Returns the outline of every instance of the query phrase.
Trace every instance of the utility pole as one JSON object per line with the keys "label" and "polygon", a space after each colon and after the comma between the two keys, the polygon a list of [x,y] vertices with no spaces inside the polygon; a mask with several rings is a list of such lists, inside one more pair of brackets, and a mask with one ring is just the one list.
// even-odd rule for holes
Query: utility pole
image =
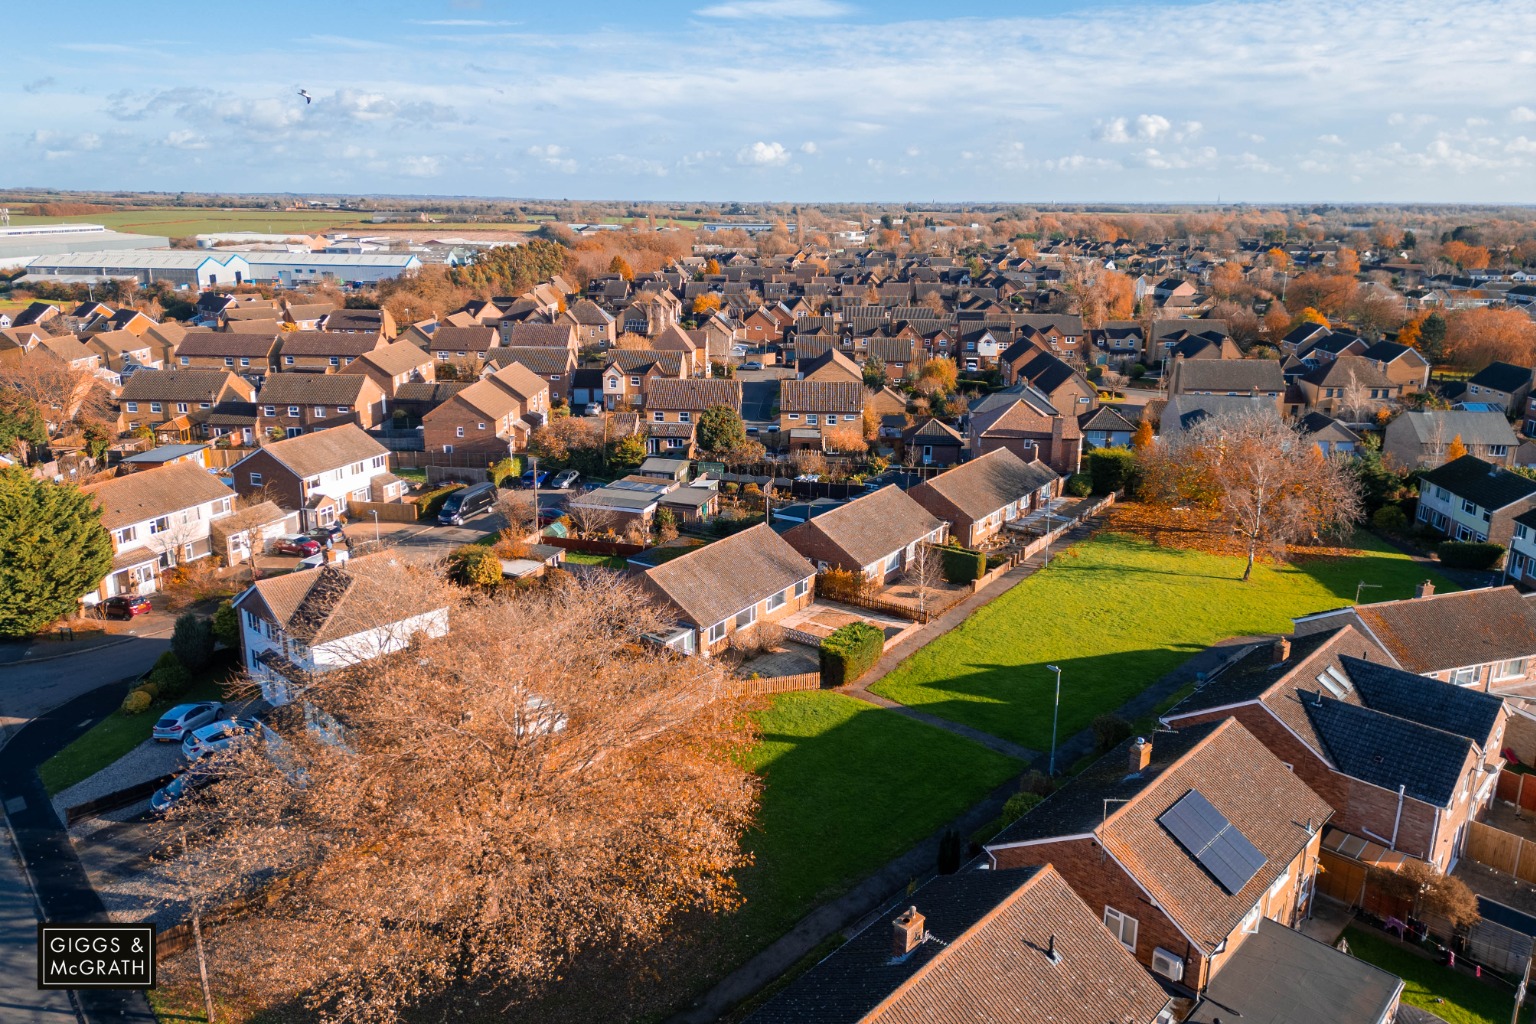
{"label": "utility pole", "polygon": [[1059,709],[1062,671],[1058,665],[1046,665],[1047,669],[1054,672],[1056,678],[1055,701],[1053,713],[1052,739],[1048,773],[1051,778],[1056,776],[1056,758],[1057,730],[1059,718]]}

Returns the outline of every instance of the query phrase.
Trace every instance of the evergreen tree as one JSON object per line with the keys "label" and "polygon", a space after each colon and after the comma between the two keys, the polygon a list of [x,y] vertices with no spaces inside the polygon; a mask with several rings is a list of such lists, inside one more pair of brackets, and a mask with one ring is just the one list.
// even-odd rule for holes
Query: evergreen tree
{"label": "evergreen tree", "polygon": [[1419,325],[1420,352],[1433,363],[1441,362],[1444,357],[1444,349],[1447,332],[1447,322],[1439,312],[1433,312]]}
{"label": "evergreen tree", "polygon": [[740,415],[734,410],[725,406],[711,406],[700,415],[697,427],[697,442],[700,449],[707,455],[717,458],[742,447],[746,441],[745,425]]}
{"label": "evergreen tree", "polygon": [[33,633],[77,609],[79,598],[94,589],[112,568],[112,543],[101,521],[101,513],[91,498],[76,487],[36,481],[20,468],[0,469],[0,636],[17,637]]}

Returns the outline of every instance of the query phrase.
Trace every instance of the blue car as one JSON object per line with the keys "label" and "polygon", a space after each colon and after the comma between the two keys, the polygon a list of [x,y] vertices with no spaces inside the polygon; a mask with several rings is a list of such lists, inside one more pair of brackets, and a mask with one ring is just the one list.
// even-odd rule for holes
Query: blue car
{"label": "blue car", "polygon": [[205,767],[195,765],[178,774],[163,787],[155,791],[150,800],[150,809],[156,813],[163,813],[185,796],[217,780],[217,774]]}
{"label": "blue car", "polygon": [[543,487],[547,484],[550,474],[546,471],[540,471],[536,474],[534,470],[528,470],[523,473],[521,477],[521,486],[524,488]]}

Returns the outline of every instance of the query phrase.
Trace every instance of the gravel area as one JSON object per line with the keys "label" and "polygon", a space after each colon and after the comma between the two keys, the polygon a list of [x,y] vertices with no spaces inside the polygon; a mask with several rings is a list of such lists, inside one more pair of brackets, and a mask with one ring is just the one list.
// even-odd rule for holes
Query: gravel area
{"label": "gravel area", "polygon": [[176,772],[186,764],[179,743],[160,743],[147,739],[122,758],[88,778],[53,796],[53,804],[61,822],[66,820],[66,809],[129,787]]}

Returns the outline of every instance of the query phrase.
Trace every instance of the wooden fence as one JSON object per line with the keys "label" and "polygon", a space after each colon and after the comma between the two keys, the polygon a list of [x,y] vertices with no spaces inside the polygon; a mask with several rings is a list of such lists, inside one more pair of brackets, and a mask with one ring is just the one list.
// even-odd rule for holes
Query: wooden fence
{"label": "wooden fence", "polygon": [[1317,892],[1353,908],[1357,907],[1376,917],[1383,919],[1394,917],[1405,920],[1412,909],[1407,902],[1384,894],[1368,884],[1369,868],[1364,864],[1326,849],[1320,851],[1320,871],[1317,877]]}
{"label": "wooden fence", "polygon": [[[936,608],[925,608],[922,612],[911,606],[877,597],[853,593],[841,590],[836,593],[826,593],[825,600],[886,613],[907,620],[926,624],[944,609]],[[948,592],[938,592],[933,596],[947,596]],[[821,588],[818,584],[817,593],[821,595]]]}
{"label": "wooden fence", "polygon": [[571,551],[614,556],[628,557],[647,550],[644,545],[588,539],[550,537],[540,537],[537,542]]}
{"label": "wooden fence", "polygon": [[1531,884],[1536,884],[1536,843],[1481,822],[1468,822],[1468,830],[1463,855],[1473,861]]}
{"label": "wooden fence", "polygon": [[822,679],[819,671],[785,676],[741,680],[740,693],[744,696],[754,696],[796,691],[815,690],[822,688]]}
{"label": "wooden fence", "polygon": [[378,513],[379,520],[386,522],[416,522],[420,517],[420,506],[414,502],[373,502],[348,499],[348,518],[356,523],[366,523],[371,521],[374,511]]}
{"label": "wooden fence", "polygon": [[1500,774],[1496,788],[1496,798],[1529,811],[1536,811],[1536,775],[1525,773],[1519,773],[1504,769]]}

